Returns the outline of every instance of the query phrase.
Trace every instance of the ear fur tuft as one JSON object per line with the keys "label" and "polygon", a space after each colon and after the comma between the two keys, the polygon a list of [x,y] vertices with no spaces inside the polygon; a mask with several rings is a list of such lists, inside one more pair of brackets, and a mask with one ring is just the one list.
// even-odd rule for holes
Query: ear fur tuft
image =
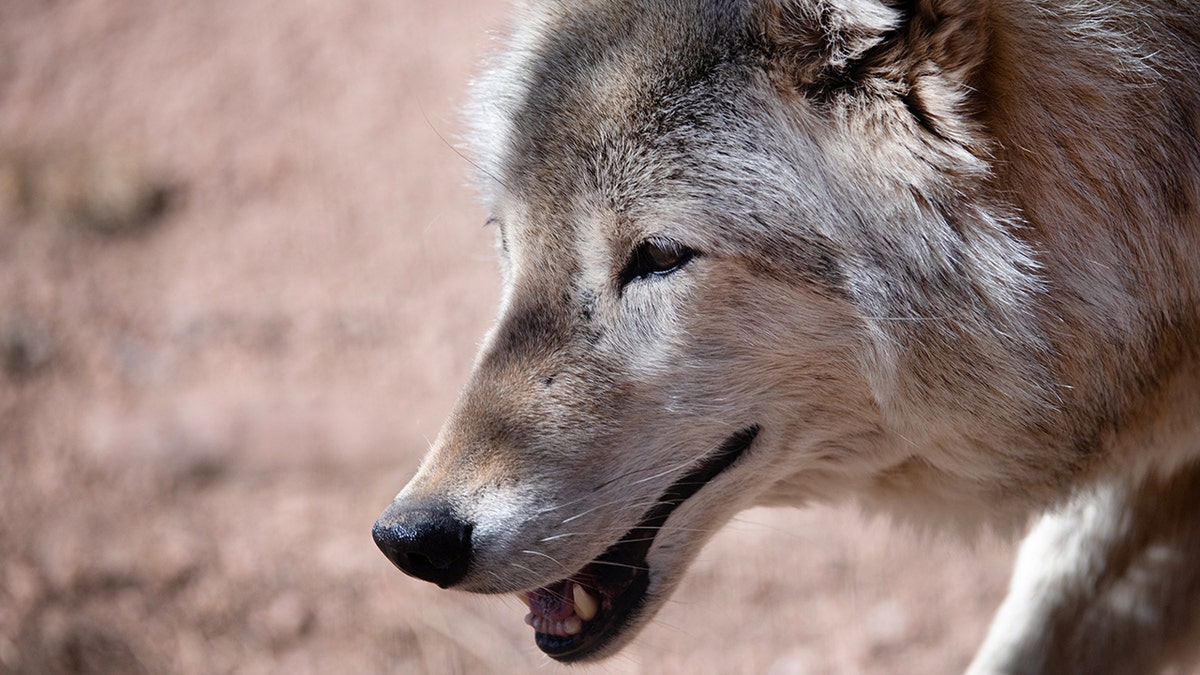
{"label": "ear fur tuft", "polygon": [[914,0],[911,4],[909,27],[905,37],[907,49],[913,59],[934,65],[948,81],[958,84],[966,84],[971,76],[981,65],[986,55],[988,41],[987,18],[990,3],[983,0]]}
{"label": "ear fur tuft", "polygon": [[767,0],[758,6],[757,23],[774,66],[787,75],[797,85],[812,85],[825,74],[842,72],[883,40],[886,34],[897,26],[901,19],[900,13],[874,0]]}
{"label": "ear fur tuft", "polygon": [[909,84],[917,77],[935,73],[953,85],[965,85],[986,54],[985,16],[988,4],[985,0],[910,0],[903,2],[872,0],[763,0],[755,12],[757,27],[763,39],[771,66],[797,88],[822,90],[854,83],[869,77]]}

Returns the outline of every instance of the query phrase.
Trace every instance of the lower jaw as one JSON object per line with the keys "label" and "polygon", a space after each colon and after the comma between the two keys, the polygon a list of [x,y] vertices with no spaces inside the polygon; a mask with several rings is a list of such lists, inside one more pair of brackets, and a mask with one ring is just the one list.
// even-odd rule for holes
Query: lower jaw
{"label": "lower jaw", "polygon": [[632,575],[624,589],[614,597],[604,597],[602,610],[591,620],[584,623],[581,631],[574,635],[562,636],[539,632],[535,633],[535,645],[547,655],[561,662],[568,663],[597,658],[602,650],[620,637],[636,619],[646,600],[649,583],[649,568],[642,564]]}
{"label": "lower jaw", "polygon": [[547,655],[561,662],[576,662],[598,657],[603,649],[618,639],[643,611],[650,580],[650,569],[646,558],[657,534],[675,509],[737,460],[749,448],[759,431],[758,426],[751,426],[729,436],[719,448],[696,468],[670,486],[636,526],[598,558],[570,579],[600,592],[600,611],[592,620],[584,622],[579,633],[567,636],[535,632],[535,644]]}

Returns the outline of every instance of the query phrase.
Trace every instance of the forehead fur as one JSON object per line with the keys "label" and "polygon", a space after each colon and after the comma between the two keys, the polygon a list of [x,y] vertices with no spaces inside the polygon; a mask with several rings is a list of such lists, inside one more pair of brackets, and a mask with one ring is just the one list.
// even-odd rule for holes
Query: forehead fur
{"label": "forehead fur", "polygon": [[[909,60],[903,50],[882,49],[881,42],[900,33],[901,20],[914,19],[874,0],[539,0],[522,5],[505,49],[493,59],[472,93],[473,140],[485,199],[494,204],[502,194],[561,213],[570,211],[572,198],[584,193],[602,199],[601,207],[622,213],[628,204],[644,203],[664,194],[676,197],[699,182],[726,179],[741,168],[729,162],[757,155],[779,138],[811,138],[809,130],[772,128],[772,115],[792,126],[810,121],[796,109],[826,106],[831,92],[874,90],[879,99],[902,100],[910,112],[924,106],[916,87],[897,72],[906,67],[893,61],[930,60],[929,53]],[[949,122],[944,110],[932,110],[920,119],[923,124],[946,123],[937,133],[945,139],[966,140]],[[857,100],[843,107],[864,118],[872,115]],[[901,131],[915,120],[903,119],[889,127]],[[912,30],[926,32],[921,21],[910,20]],[[947,89],[941,99],[953,105],[954,93]],[[870,134],[885,127],[866,121]],[[884,145],[865,136],[864,145]],[[735,137],[741,148],[725,147]]]}
{"label": "forehead fur", "polygon": [[660,152],[672,128],[698,123],[710,114],[720,88],[716,81],[735,73],[737,66],[757,53],[745,2],[681,2],[677,0],[636,0],[628,2],[578,2],[540,2],[527,4],[521,11],[506,52],[496,57],[475,88],[473,109],[474,137],[485,184],[494,181],[527,201],[543,202],[580,190],[601,191],[616,199],[650,186],[642,155],[652,149]]}

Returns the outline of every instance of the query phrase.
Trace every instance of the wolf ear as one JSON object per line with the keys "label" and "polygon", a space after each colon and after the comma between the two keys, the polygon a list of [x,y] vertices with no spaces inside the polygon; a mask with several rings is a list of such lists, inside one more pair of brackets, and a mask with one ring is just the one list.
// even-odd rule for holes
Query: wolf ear
{"label": "wolf ear", "polygon": [[762,0],[754,11],[756,27],[763,42],[771,68],[797,88],[825,90],[863,83],[868,78],[904,82],[933,70],[950,83],[964,85],[983,58],[986,48],[984,17],[988,3],[984,0]]}
{"label": "wolf ear", "polygon": [[824,75],[843,72],[882,42],[887,34],[898,26],[902,18],[900,12],[873,0],[765,0],[756,6],[755,23],[766,49],[771,66],[798,86],[813,85]]}

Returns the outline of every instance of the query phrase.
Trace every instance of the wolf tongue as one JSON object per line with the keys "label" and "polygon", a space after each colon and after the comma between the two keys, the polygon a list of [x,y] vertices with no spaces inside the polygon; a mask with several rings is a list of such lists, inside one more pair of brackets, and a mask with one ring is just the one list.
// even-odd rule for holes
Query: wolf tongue
{"label": "wolf tongue", "polygon": [[530,610],[533,615],[554,621],[562,621],[574,614],[574,607],[571,586],[575,583],[567,579],[536,590],[530,593],[528,597]]}

